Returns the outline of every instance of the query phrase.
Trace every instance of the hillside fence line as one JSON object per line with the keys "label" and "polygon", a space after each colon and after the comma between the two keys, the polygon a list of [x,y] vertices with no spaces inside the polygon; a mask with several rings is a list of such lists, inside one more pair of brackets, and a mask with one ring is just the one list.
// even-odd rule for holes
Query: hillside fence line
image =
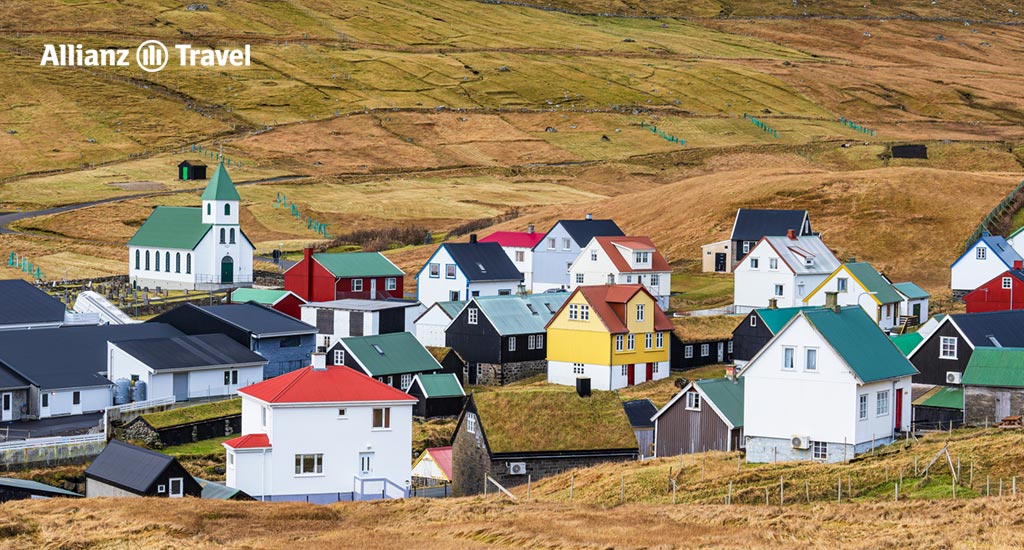
{"label": "hillside fence line", "polygon": [[966,240],[961,247],[961,253],[965,252],[972,245],[979,239],[984,231],[992,232],[993,229],[998,229],[993,222],[1000,222],[1004,221],[1006,216],[1015,213],[1022,205],[1020,200],[1022,190],[1024,190],[1024,179],[1018,185],[985,216],[976,228]]}

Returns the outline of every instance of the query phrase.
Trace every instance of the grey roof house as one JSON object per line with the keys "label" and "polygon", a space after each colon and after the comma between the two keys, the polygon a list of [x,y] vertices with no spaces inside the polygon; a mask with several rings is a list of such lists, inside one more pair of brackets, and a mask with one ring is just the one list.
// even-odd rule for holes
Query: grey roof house
{"label": "grey roof house", "polygon": [[187,496],[200,497],[203,490],[199,483],[187,472],[175,458],[161,453],[112,439],[101,454],[95,458],[85,472],[87,497],[156,497],[179,498]]}

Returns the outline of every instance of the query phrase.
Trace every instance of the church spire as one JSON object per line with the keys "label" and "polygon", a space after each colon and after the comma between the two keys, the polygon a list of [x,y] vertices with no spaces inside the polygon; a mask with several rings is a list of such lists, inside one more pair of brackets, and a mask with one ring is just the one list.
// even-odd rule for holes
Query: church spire
{"label": "church spire", "polygon": [[223,160],[221,160],[201,197],[202,201],[239,201],[240,197],[223,163]]}

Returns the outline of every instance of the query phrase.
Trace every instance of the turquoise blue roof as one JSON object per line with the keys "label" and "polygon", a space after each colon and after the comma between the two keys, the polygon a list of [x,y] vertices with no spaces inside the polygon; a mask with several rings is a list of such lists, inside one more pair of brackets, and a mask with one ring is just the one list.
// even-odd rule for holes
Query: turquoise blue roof
{"label": "turquoise blue roof", "polygon": [[531,334],[544,333],[548,322],[559,309],[570,294],[565,292],[524,295],[487,296],[474,298],[468,307],[477,306],[499,334],[503,335]]}
{"label": "turquoise blue roof", "polygon": [[711,402],[726,418],[733,428],[743,427],[744,395],[744,379],[740,377],[734,382],[726,378],[698,380],[694,382],[707,396]]}
{"label": "turquoise blue roof", "polygon": [[929,293],[924,290],[913,282],[903,282],[901,283],[894,283],[892,286],[896,288],[898,291],[909,299],[924,299],[930,297]]}
{"label": "turquoise blue roof", "polygon": [[442,302],[436,302],[436,305],[442,309],[450,318],[454,318],[460,312],[467,302],[465,301],[444,301]]}
{"label": "turquoise blue roof", "polygon": [[781,308],[776,309],[762,308],[756,310],[757,314],[773,334],[777,334],[798,312],[820,308],[813,306]]}
{"label": "turquoise blue roof", "polygon": [[863,383],[917,374],[917,370],[907,359],[900,350],[879,328],[860,306],[847,306],[837,312],[830,308],[824,308],[802,312],[807,321],[812,325]]}

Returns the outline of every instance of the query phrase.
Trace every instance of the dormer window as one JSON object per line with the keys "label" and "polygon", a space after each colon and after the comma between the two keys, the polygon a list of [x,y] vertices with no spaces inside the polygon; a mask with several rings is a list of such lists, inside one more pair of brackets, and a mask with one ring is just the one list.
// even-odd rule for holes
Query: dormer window
{"label": "dormer window", "polygon": [[814,258],[812,257],[806,257],[804,261],[805,265],[805,266],[810,267],[814,265]]}
{"label": "dormer window", "polygon": [[987,256],[987,248],[983,247],[978,247],[976,250],[976,259],[979,260],[986,260]]}
{"label": "dormer window", "polygon": [[634,259],[635,263],[640,264],[645,264],[649,263],[650,259],[650,252],[643,251],[639,251],[634,253]]}

